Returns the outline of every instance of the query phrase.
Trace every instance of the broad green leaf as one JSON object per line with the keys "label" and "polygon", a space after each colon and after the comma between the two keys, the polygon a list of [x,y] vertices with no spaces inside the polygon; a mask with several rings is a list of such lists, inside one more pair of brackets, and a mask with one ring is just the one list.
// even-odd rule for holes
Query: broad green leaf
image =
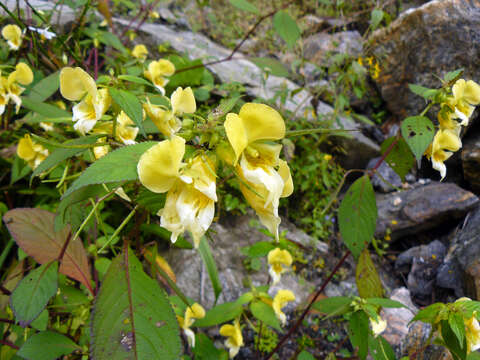
{"label": "broad green leaf", "polygon": [[258,15],[259,13],[259,11],[257,7],[246,0],[229,0],[230,3],[238,9],[253,13]]}
{"label": "broad green leaf", "polygon": [[[413,166],[415,160],[413,155],[408,145],[403,138],[400,138],[391,150],[385,159],[388,164],[400,177],[405,182],[405,177]],[[395,141],[396,137],[392,137],[387,139],[382,143],[381,148],[381,153],[384,154],[390,147],[394,141]]]}
{"label": "broad green leaf", "polygon": [[300,38],[301,32],[295,21],[285,10],[281,10],[276,13],[273,18],[273,26],[278,35],[285,41],[290,49],[294,49],[293,48],[296,42]]}
{"label": "broad green leaf", "polygon": [[92,336],[91,357],[97,360],[109,360],[113,359],[132,360],[148,360],[152,359],[177,360],[180,356],[181,346],[178,322],[165,293],[160,287],[157,282],[146,275],[142,269],[142,265],[129,248],[114,259],[104,279],[97,296],[91,322],[91,332]]}
{"label": "broad green leaf", "polygon": [[420,85],[413,84],[409,84],[409,89],[415,94],[425,98],[427,100],[432,98],[437,94],[439,90],[435,89],[427,88]]}
{"label": "broad green leaf", "polygon": [[401,126],[401,132],[403,137],[409,146],[415,156],[417,160],[418,165],[420,168],[421,159],[425,151],[429,145],[432,141],[434,136],[434,125],[427,117],[423,116],[414,116],[406,118],[402,123]]}
{"label": "broad green leaf", "polygon": [[49,317],[49,314],[47,309],[44,309],[40,314],[30,325],[33,328],[40,331],[44,331],[47,329]]}
{"label": "broad green leaf", "polygon": [[369,347],[370,353],[374,360],[396,360],[395,353],[389,343],[381,336],[374,337],[370,335],[368,338]]}
{"label": "broad green leaf", "polygon": [[350,317],[348,324],[348,331],[350,340],[353,347],[358,349],[357,355],[360,360],[365,360],[368,354],[368,347],[367,334],[369,334],[369,321],[367,315],[362,311],[355,311]]}
{"label": "broad green leaf", "polygon": [[416,321],[420,321],[432,324],[435,323],[440,312],[445,309],[446,305],[442,303],[435,303],[425,308],[420,310],[411,321],[411,322]]}
{"label": "broad green leaf", "polygon": [[58,262],[51,262],[42,265],[36,269],[31,271],[27,276],[23,278],[12,293],[10,300],[10,304],[16,320],[22,327],[28,326],[32,321],[36,319],[45,308],[50,298],[54,296],[57,290],[58,284]]}
{"label": "broad green leaf", "polygon": [[470,352],[472,353],[468,354],[466,360],[480,360],[480,353],[476,352]]}
{"label": "broad green leaf", "polygon": [[218,299],[218,297],[222,291],[222,288],[218,274],[218,270],[209,245],[206,238],[202,236],[199,246],[198,250],[203,261],[205,265],[211,281],[214,290],[216,302]]}
{"label": "broad green leaf", "polygon": [[228,354],[225,350],[216,348],[212,341],[209,337],[202,333],[196,333],[195,347],[192,349],[196,360],[228,360]]}
{"label": "broad green leaf", "polygon": [[17,353],[17,355],[28,360],[54,360],[71,353],[76,350],[81,350],[81,347],[76,344],[69,338],[64,335],[50,331],[44,331],[35,334],[28,338]]}
{"label": "broad green leaf", "polygon": [[277,60],[270,58],[253,57],[249,59],[263,71],[275,76],[284,77],[288,77],[289,73],[283,64]]}
{"label": "broad green leaf", "polygon": [[[34,170],[31,176],[32,178],[39,175],[45,171],[57,165],[63,161],[71,157],[82,153],[88,149],[84,148],[73,148],[69,149],[65,148],[57,148]],[[81,145],[92,144],[96,142],[100,135],[90,135],[67,141],[62,144],[67,145]]]}
{"label": "broad green leaf", "polygon": [[130,75],[120,75],[119,74],[118,79],[127,81],[143,85],[154,87],[154,85],[150,82],[142,78],[136,76]]}
{"label": "broad green leaf", "polygon": [[[42,209],[24,208],[17,208],[9,211],[4,215],[3,219],[10,233],[20,248],[27,254],[33,257],[39,264],[46,264],[58,258],[63,247],[68,238],[71,234],[70,226],[67,226],[60,231],[54,231],[54,214],[48,211]],[[81,239],[77,238],[69,243],[62,260],[59,271],[64,274],[80,282],[84,285],[93,293],[90,271],[87,256]]]}
{"label": "broad green leaf", "polygon": [[89,185],[125,181],[138,180],[137,166],[139,159],[144,152],[157,143],[150,141],[122,147],[110,153],[99,159],[92,164],[84,171],[80,177],[76,179],[62,197],[63,199],[70,195],[75,191]]}
{"label": "broad green leaf", "polygon": [[272,307],[259,300],[257,300],[250,303],[250,309],[254,317],[277,330],[281,331],[280,321],[278,320]]}
{"label": "broad green leaf", "polygon": [[308,352],[304,350],[298,354],[297,360],[315,360],[315,357]]}
{"label": "broad green leaf", "polygon": [[207,311],[204,318],[196,320],[194,324],[197,327],[208,327],[217,325],[222,324],[234,319],[242,313],[242,304],[236,302],[228,302],[220,304],[215,306],[211,309]]}
{"label": "broad green leaf", "polygon": [[373,30],[377,28],[380,24],[382,20],[384,17],[384,12],[380,9],[374,9],[371,13],[370,25]]}
{"label": "broad green leaf", "polygon": [[312,309],[313,309],[330,316],[337,316],[342,315],[350,311],[350,304],[352,303],[352,299],[349,297],[339,296],[337,297],[331,297],[322,299],[317,301],[312,305]]}
{"label": "broad green leaf", "polygon": [[[205,70],[200,59],[190,60],[189,60],[176,55],[168,57],[169,59],[175,66],[176,70],[175,74],[170,77],[167,85],[167,89],[174,90],[179,86],[183,87],[188,86],[201,85],[202,83],[203,75]],[[189,68],[196,67],[189,70],[183,71],[183,69]]]}
{"label": "broad green leaf", "polygon": [[456,336],[459,343],[459,344],[463,344],[465,339],[466,334],[465,333],[465,327],[464,320],[462,315],[458,313],[450,313],[448,320],[451,329]]}
{"label": "broad green leaf", "polygon": [[69,112],[58,107],[57,106],[41,102],[42,101],[33,100],[27,97],[22,97],[22,106],[28,109],[45,117],[47,119],[44,121],[49,121],[48,118],[71,118],[72,114]]}
{"label": "broad green leaf", "polygon": [[59,86],[59,73],[58,71],[44,78],[38,82],[32,87],[30,89],[28,95],[28,99],[35,101],[42,102],[46,100],[58,90]]}
{"label": "broad green leaf", "polygon": [[367,174],[358,179],[351,185],[341,203],[338,213],[339,227],[342,238],[347,247],[355,257],[358,257],[362,251],[371,240],[373,236],[376,227],[377,211],[376,202],[373,189]]}
{"label": "broad green leaf", "polygon": [[360,255],[357,265],[356,270],[356,282],[360,297],[364,298],[381,298],[384,294],[384,290],[380,278],[373,262],[371,259],[370,254],[368,248],[365,248]]}
{"label": "broad green leaf", "polygon": [[113,88],[109,88],[109,92],[113,100],[125,113],[134,123],[139,129],[142,135],[146,137],[146,134],[143,125],[143,111],[142,106],[140,102],[136,96],[129,92],[124,90],[120,90]]}
{"label": "broad green leaf", "polygon": [[252,258],[263,257],[267,255],[271,250],[275,249],[276,246],[271,242],[264,241],[260,241],[248,247],[248,256]]}
{"label": "broad green leaf", "polygon": [[367,303],[383,307],[384,308],[402,308],[402,307],[406,308],[407,307],[403,304],[397,301],[386,298],[368,298],[366,299]]}
{"label": "broad green leaf", "polygon": [[462,360],[466,358],[467,346],[465,337],[461,343],[460,343],[457,336],[450,326],[449,322],[447,320],[443,320],[440,322],[441,330],[441,335],[442,339],[446,345],[450,352],[454,360]]}
{"label": "broad green leaf", "polygon": [[455,70],[447,73],[444,77],[444,81],[447,83],[449,83],[455,81],[459,78],[460,78],[464,71],[463,67],[459,69]]}
{"label": "broad green leaf", "polygon": [[31,168],[28,165],[23,159],[19,158],[17,154],[15,154],[15,156],[12,167],[11,171],[11,175],[10,184],[13,184],[19,180],[23,178],[31,172]]}

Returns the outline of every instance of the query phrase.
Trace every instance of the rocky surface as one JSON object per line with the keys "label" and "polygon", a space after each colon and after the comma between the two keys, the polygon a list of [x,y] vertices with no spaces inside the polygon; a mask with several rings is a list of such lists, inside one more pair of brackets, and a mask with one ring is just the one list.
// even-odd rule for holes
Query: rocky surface
{"label": "rocky surface", "polygon": [[471,186],[474,191],[480,192],[480,135],[478,132],[478,128],[477,131],[463,141],[463,147],[461,153],[461,157],[463,170],[463,174],[465,179]]}
{"label": "rocky surface", "polygon": [[304,58],[318,65],[327,65],[324,60],[327,60],[328,56],[340,53],[351,55],[355,57],[360,56],[363,50],[362,45],[362,37],[358,31],[344,31],[331,34],[323,32],[316,33],[308,37],[304,40]]}
{"label": "rocky surface", "polygon": [[[375,174],[372,176],[371,180],[373,187],[381,192],[386,193],[396,190],[394,187],[401,188],[402,182],[400,177],[384,160],[378,168]],[[366,169],[372,169],[379,161],[380,157],[377,157],[370,160],[367,165]]]}
{"label": "rocky surface", "polygon": [[382,96],[391,111],[400,118],[410,115],[417,115],[425,105],[425,100],[409,91],[408,84],[413,83],[428,87],[437,87],[441,85],[436,76],[442,77],[445,73],[460,68],[465,68],[464,76],[479,81],[480,75],[477,60],[480,56],[480,2],[476,0],[433,0],[415,9],[411,9],[403,13],[387,27],[375,31],[370,38],[373,52],[381,61],[381,72],[379,77],[376,81]]}
{"label": "rocky surface", "polygon": [[410,359],[423,360],[452,360],[450,353],[444,347],[433,345],[426,346],[427,344],[432,330],[431,326],[432,325],[417,321],[411,324],[407,335],[401,345],[399,352],[399,357],[406,356]]}
{"label": "rocky surface", "polygon": [[377,200],[378,216],[376,232],[377,237],[383,237],[387,230],[387,228],[391,230],[391,238],[394,240],[409,234],[414,234],[434,227],[451,220],[460,219],[478,204],[479,200],[474,194],[459,187],[452,183],[441,183],[433,182],[423,186],[418,186],[406,191],[387,194],[385,195],[377,194]]}

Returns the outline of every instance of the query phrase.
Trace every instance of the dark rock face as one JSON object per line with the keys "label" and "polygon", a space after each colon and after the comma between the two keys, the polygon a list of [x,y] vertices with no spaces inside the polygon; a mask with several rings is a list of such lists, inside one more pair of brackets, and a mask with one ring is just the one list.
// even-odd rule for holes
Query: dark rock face
{"label": "dark rock face", "polygon": [[480,56],[480,0],[434,0],[418,8],[405,12],[387,28],[376,30],[371,37],[373,52],[381,61],[382,69],[379,77],[376,81],[379,87],[383,98],[387,103],[390,110],[396,115],[402,118],[409,115],[416,115],[425,107],[425,100],[409,91],[408,83],[420,84],[427,87],[437,87],[441,85],[435,75],[441,76],[450,71],[460,68],[465,68],[464,77],[478,80],[480,76],[478,65],[478,60]]}
{"label": "dark rock face", "polygon": [[407,335],[401,346],[399,357],[404,356],[408,357],[409,359],[426,360],[453,360],[448,350],[444,347],[436,345],[431,345],[427,346],[432,328],[430,324],[425,323],[418,321],[411,324]]}
{"label": "dark rock face", "polygon": [[[400,176],[390,167],[386,161],[383,161],[371,179],[372,184],[374,188],[384,193],[387,193],[395,190],[391,185],[398,187],[402,187],[402,182]],[[371,169],[376,165],[380,158],[380,156],[369,161],[366,169]],[[379,172],[380,176],[377,174]],[[383,181],[386,180],[387,182]]]}
{"label": "dark rock face", "polygon": [[461,158],[462,162],[464,177],[470,184],[476,192],[480,191],[480,134],[477,129],[476,133],[469,137],[463,142],[463,146],[461,154]]}
{"label": "dark rock face", "polygon": [[459,219],[469,211],[474,208],[479,201],[475,195],[451,183],[441,183],[434,182],[424,186],[414,188],[407,191],[391,193],[386,195],[377,195],[378,220],[377,221],[376,236],[381,237],[385,234],[388,227],[391,231],[391,238],[396,239],[405,235],[418,233],[420,231],[427,230],[450,220]]}

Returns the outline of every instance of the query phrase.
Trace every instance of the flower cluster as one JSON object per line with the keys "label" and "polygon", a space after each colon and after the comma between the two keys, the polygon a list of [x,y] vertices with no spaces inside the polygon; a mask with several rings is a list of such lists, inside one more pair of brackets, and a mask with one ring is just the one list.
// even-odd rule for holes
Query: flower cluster
{"label": "flower cluster", "polygon": [[7,41],[8,46],[9,45],[10,49],[15,51],[19,49],[22,43],[23,38],[23,34],[21,29],[18,25],[10,24],[12,25],[7,25],[3,28],[1,33],[3,38]]}
{"label": "flower cluster", "polygon": [[438,114],[439,128],[435,135],[433,140],[425,152],[426,157],[431,160],[433,168],[439,171],[442,179],[446,176],[446,167],[444,162],[463,146],[460,138],[461,126],[467,126],[476,105],[480,104],[480,85],[471,80],[467,81],[463,79],[458,79],[452,87],[452,94],[446,97],[445,101],[440,104],[440,110]]}
{"label": "flower cluster", "polygon": [[19,142],[17,148],[17,153],[18,157],[26,161],[29,166],[34,169],[49,155],[49,151],[42,146],[43,145],[38,144],[32,140],[29,134],[26,134]]}

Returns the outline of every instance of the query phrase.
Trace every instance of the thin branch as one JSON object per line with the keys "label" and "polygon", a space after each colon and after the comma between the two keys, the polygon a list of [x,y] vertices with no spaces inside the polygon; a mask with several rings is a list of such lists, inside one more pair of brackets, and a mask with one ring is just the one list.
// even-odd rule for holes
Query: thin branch
{"label": "thin branch", "polygon": [[6,345],[16,350],[19,350],[20,348],[14,344],[6,340],[0,340],[0,344]]}
{"label": "thin branch", "polygon": [[58,262],[61,263],[63,259],[64,255],[72,237],[72,233],[70,231],[67,236],[67,238],[64,244],[58,257]]}
{"label": "thin branch", "polygon": [[11,291],[6,288],[2,285],[0,283],[0,292],[4,294],[5,295],[9,296],[11,295]]}

